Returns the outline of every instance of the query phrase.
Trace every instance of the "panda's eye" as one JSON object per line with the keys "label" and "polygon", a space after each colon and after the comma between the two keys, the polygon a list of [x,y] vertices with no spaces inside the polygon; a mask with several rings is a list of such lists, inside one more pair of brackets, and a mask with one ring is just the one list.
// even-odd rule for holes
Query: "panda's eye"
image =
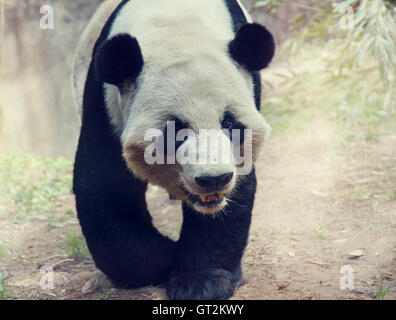
{"label": "panda's eye", "polygon": [[234,123],[234,118],[232,116],[228,115],[226,115],[223,120],[222,123],[222,128],[225,129],[231,129],[233,127]]}

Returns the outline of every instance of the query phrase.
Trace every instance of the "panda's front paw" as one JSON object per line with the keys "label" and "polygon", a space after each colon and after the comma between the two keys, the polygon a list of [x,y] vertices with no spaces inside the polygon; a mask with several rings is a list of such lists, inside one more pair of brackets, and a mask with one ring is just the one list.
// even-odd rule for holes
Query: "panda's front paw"
{"label": "panda's front paw", "polygon": [[167,294],[170,299],[179,300],[223,300],[228,299],[233,296],[235,288],[232,274],[224,269],[214,269],[210,270],[207,270],[181,274],[170,279],[167,288]]}

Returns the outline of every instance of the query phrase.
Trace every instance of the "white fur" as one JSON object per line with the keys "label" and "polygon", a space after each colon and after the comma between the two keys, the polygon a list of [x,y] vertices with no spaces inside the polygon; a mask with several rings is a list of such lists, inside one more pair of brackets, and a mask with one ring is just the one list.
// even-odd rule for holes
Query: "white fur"
{"label": "white fur", "polygon": [[[167,121],[175,116],[188,123],[189,127],[196,132],[200,129],[221,129],[222,116],[226,110],[233,112],[239,120],[253,130],[253,161],[255,160],[265,138],[269,131],[269,127],[255,106],[252,78],[246,70],[237,67],[228,54],[228,44],[234,37],[231,18],[223,0],[168,0],[163,4],[157,0],[134,0],[127,3],[120,11],[111,28],[109,38],[121,33],[127,33],[137,38],[144,58],[144,67],[137,81],[138,90],[131,84],[124,85],[121,95],[117,87],[105,84],[105,101],[114,128],[120,135],[126,161],[129,167],[137,177],[166,188],[171,193],[181,199],[187,200],[181,188],[181,184],[192,193],[200,194],[199,186],[194,185],[194,177],[201,175],[215,175],[236,170],[235,166],[229,163],[215,166],[202,164],[188,165],[181,168],[177,165],[149,166],[143,161],[144,150],[150,142],[144,142],[144,136],[148,129],[163,129]],[[108,0],[100,8],[85,32],[76,54],[74,79],[77,103],[81,110],[83,84],[86,78],[94,44],[107,19],[120,0]],[[236,183],[235,177],[225,191],[228,192]],[[245,16],[251,21],[245,9]]]}
{"label": "white fur", "polygon": [[[134,0],[124,6],[112,27],[109,37],[122,33],[129,33],[138,39],[145,62],[145,73],[156,73],[160,70],[184,60],[191,59],[205,52],[213,52],[216,46],[222,45],[221,52],[227,49],[223,46],[234,38],[230,16],[222,0],[167,0],[166,5],[159,5],[157,0]],[[105,85],[106,100],[114,101],[113,95],[118,94],[111,85]],[[112,119],[118,132],[125,120]],[[114,108],[119,110],[121,106]]]}
{"label": "white fur", "polygon": [[[215,29],[217,35],[226,39],[232,39],[231,24],[229,14],[225,8],[223,0],[192,0],[188,2],[181,0],[169,0],[166,7],[158,5],[158,0],[134,0],[127,4],[123,9],[112,29],[110,36],[124,32],[131,33],[138,38],[143,50],[144,45],[143,40],[148,35],[148,44],[145,59],[147,64],[148,56],[153,51],[150,46],[151,32],[163,28],[164,40],[167,40],[166,33],[171,37],[178,35],[178,24],[188,22],[191,27],[195,29],[196,25],[190,21],[188,15],[198,17],[198,24],[204,23],[210,30],[203,29],[201,33],[208,32],[212,34]],[[83,33],[74,55],[72,75],[72,90],[76,107],[81,116],[84,86],[92,56],[93,47],[109,17],[122,0],[105,0],[98,8]],[[114,125],[118,131],[124,124],[121,108],[121,103],[118,89],[113,86],[105,84],[106,104],[114,107],[109,110]],[[171,25],[165,26],[171,21],[160,21],[170,12],[172,17],[181,17],[173,21],[173,31]],[[253,20],[239,0],[237,0],[249,23]],[[185,44],[196,46],[195,38],[193,38]],[[154,26],[146,25],[150,20],[146,20],[150,15]],[[248,73],[245,78],[249,80]]]}

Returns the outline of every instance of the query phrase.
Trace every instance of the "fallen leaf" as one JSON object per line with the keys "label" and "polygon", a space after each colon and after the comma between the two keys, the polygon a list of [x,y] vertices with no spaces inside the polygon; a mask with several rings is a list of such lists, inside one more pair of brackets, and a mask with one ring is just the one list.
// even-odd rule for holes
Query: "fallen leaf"
{"label": "fallen leaf", "polygon": [[349,257],[347,258],[352,259],[356,259],[361,257],[362,255],[363,257],[363,251],[361,250],[357,250],[353,251],[349,253]]}
{"label": "fallen leaf", "polygon": [[329,196],[325,193],[319,191],[312,188],[309,190],[315,195],[322,197],[326,197]]}
{"label": "fallen leaf", "polygon": [[93,277],[84,284],[81,290],[84,295],[86,294],[94,291],[96,287],[96,280],[98,280],[94,277]]}
{"label": "fallen leaf", "polygon": [[345,238],[343,239],[339,239],[332,241],[335,243],[342,243],[347,241],[349,239]]}

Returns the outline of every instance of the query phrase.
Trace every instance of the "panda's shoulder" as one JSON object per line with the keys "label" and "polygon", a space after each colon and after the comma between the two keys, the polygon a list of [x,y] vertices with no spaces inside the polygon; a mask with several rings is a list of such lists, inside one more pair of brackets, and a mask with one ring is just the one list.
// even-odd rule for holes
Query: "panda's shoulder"
{"label": "panda's shoulder", "polygon": [[89,68],[92,58],[93,51],[95,44],[99,37],[104,27],[114,11],[121,2],[123,0],[106,0],[98,7],[84,31],[76,48],[73,60],[72,83],[72,87],[74,99],[77,108],[80,115],[82,110],[83,96],[84,84],[86,80]]}

